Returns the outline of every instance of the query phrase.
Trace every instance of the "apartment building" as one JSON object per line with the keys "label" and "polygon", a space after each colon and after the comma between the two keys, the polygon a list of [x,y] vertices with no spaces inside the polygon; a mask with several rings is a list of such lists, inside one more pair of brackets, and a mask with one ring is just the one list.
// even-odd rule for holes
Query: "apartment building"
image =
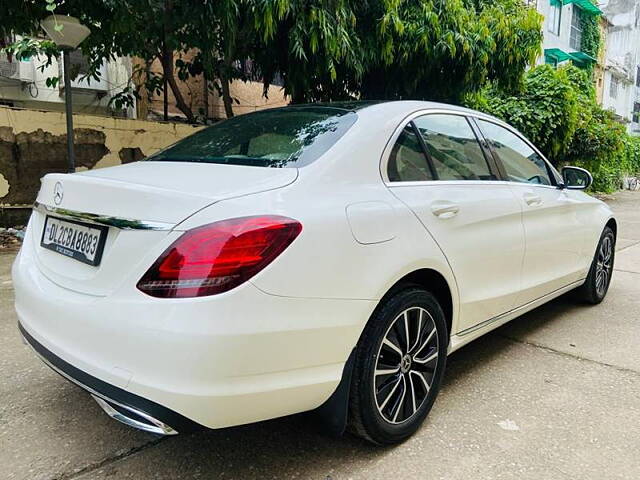
{"label": "apartment building", "polygon": [[[619,121],[627,126],[628,132],[640,135],[640,0],[600,0],[597,4],[589,0],[537,0],[535,7],[544,17],[544,36],[543,45],[544,53],[537,62],[556,66],[569,62],[581,68],[593,67],[598,100],[604,108],[611,110]],[[590,16],[598,17],[601,36],[601,51],[595,56],[583,51],[583,41],[584,19]]]}
{"label": "apartment building", "polygon": [[605,47],[604,72],[604,92],[602,104],[604,108],[612,110],[621,121],[627,124],[628,131],[633,134],[640,135],[640,0],[603,0],[602,9],[609,23]]}
{"label": "apartment building", "polygon": [[[45,63],[43,58],[35,58],[19,61],[4,54],[0,54],[0,105],[50,111],[61,111],[65,109],[64,96],[63,68],[61,59],[54,59],[51,65],[43,70],[39,68]],[[74,112],[91,114],[110,115],[117,113],[110,106],[110,100],[126,86],[131,76],[131,62],[129,58],[123,57],[104,63],[100,70],[100,80],[84,78],[88,69],[87,61],[79,50],[71,53],[71,69],[72,79],[71,84]],[[135,107],[124,112],[118,111],[118,116],[135,116]],[[47,79],[58,76],[61,80],[57,85],[49,85]]]}

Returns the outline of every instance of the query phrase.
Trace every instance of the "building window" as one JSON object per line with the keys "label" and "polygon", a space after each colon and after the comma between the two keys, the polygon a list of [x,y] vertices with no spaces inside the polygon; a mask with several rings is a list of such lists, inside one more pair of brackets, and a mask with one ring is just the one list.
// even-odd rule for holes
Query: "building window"
{"label": "building window", "polygon": [[637,66],[636,84],[637,87],[640,87],[640,65]]}
{"label": "building window", "polygon": [[634,104],[633,113],[632,119],[633,123],[640,123],[640,104],[639,102],[635,102]]}
{"label": "building window", "polygon": [[612,76],[611,78],[610,85],[609,96],[614,99],[617,99],[619,82],[618,78]]}
{"label": "building window", "polygon": [[571,31],[570,32],[570,47],[575,50],[579,51],[581,49],[582,29],[581,14],[580,9],[573,5],[572,8]]}
{"label": "building window", "polygon": [[562,5],[553,0],[552,0],[550,6],[547,26],[549,31],[555,35],[559,35],[560,33],[561,17]]}

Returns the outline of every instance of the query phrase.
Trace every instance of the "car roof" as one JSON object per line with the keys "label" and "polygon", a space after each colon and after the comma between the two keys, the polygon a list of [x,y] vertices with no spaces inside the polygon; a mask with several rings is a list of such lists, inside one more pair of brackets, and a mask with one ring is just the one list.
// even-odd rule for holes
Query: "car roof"
{"label": "car roof", "polygon": [[348,101],[322,102],[302,104],[294,104],[279,108],[283,110],[303,108],[323,108],[339,110],[343,113],[352,112],[356,112],[364,114],[377,112],[380,109],[393,111],[393,113],[404,113],[409,114],[415,111],[432,109],[452,111],[486,118],[500,123],[504,123],[502,120],[482,112],[457,105],[437,102],[417,100],[361,100],[359,101]]}

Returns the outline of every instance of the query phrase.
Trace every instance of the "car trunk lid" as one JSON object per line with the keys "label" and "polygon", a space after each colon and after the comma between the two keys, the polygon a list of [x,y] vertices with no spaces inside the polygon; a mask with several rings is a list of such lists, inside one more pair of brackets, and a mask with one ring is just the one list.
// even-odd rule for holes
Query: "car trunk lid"
{"label": "car trunk lid", "polygon": [[[41,207],[35,210],[30,221],[31,240],[37,253],[38,268],[51,280],[59,285],[72,290],[99,296],[105,295],[114,289],[125,276],[125,269],[133,267],[168,235],[173,227],[196,212],[218,201],[284,187],[297,179],[297,168],[273,168],[212,164],[143,161],[116,167],[100,169],[73,174],[49,174],[44,177],[36,203]],[[40,246],[47,215],[60,218],[109,226],[101,262],[95,267]]]}

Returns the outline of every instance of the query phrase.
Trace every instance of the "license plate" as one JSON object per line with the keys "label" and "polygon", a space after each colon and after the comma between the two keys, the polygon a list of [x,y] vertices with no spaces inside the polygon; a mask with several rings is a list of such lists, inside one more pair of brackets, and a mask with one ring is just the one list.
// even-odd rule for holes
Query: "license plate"
{"label": "license plate", "polygon": [[68,220],[63,220],[55,217],[47,216],[45,219],[45,224],[41,241],[41,246],[84,263],[95,266],[99,265],[107,235],[108,227],[104,226],[94,225]]}

